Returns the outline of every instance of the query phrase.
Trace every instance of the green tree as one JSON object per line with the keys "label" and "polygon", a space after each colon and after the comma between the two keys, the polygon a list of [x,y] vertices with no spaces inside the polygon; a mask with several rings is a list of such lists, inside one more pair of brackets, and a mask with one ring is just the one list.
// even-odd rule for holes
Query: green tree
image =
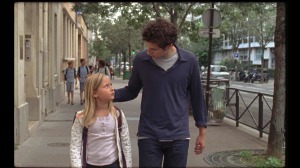
{"label": "green tree", "polygon": [[110,61],[110,52],[104,40],[99,38],[97,38],[93,41],[92,46],[93,47],[90,47],[91,51],[90,49],[90,54],[106,61]]}
{"label": "green tree", "polygon": [[[199,31],[194,29],[191,32],[189,27],[193,24],[189,24],[186,18],[189,13],[193,13],[197,15],[203,11],[204,6],[198,3],[187,3],[155,2],[142,2],[138,3],[124,2],[96,3],[88,3],[82,2],[80,3],[75,3],[73,10],[82,11],[83,15],[86,16],[87,24],[92,30],[96,36],[107,37],[103,40],[109,43],[108,44],[109,48],[116,50],[117,47],[114,44],[123,44],[127,42],[121,40],[124,39],[130,41],[127,50],[129,56],[129,52],[132,48],[140,50],[144,49],[143,42],[140,35],[143,25],[152,18],[159,17],[169,18],[172,23],[177,26],[179,34],[182,30],[184,36],[185,33],[194,32],[193,34],[195,34]],[[114,24],[106,24],[105,28],[101,22],[107,18],[113,16],[118,10],[121,14],[121,17],[113,19],[116,22],[121,19],[126,22],[128,26],[124,30],[128,29],[133,28],[130,32],[130,39],[127,35],[126,39],[124,33],[115,33],[117,31],[111,31],[115,29],[119,32],[123,32],[123,30],[118,29],[118,28],[113,28]],[[127,53],[122,45],[121,50],[117,50],[122,53]],[[189,34],[190,38],[194,35]],[[113,35],[109,32],[114,32],[114,35]],[[113,36],[119,37],[114,39]],[[121,29],[125,27],[123,26]],[[111,52],[115,53],[114,51]]]}
{"label": "green tree", "polygon": [[[190,3],[166,2],[113,2],[103,3],[98,2],[92,3],[80,2],[73,5],[73,10],[78,11],[82,11],[83,15],[96,14],[96,13],[103,18],[104,17],[110,17],[114,15],[118,11],[120,11],[122,16],[127,20],[127,24],[130,25],[136,29],[139,29],[144,23],[148,21],[152,18],[159,17],[169,18],[172,23],[177,26],[180,35],[180,33],[182,28],[185,24],[187,15],[192,11],[192,7],[196,5],[194,2]],[[202,7],[199,4],[198,7]]]}
{"label": "green tree", "polygon": [[224,65],[229,69],[227,70],[231,70],[235,69],[235,66],[237,66],[237,69],[242,69],[242,65],[238,62],[234,62],[236,61],[231,57],[227,57],[221,61],[220,65]]}
{"label": "green tree", "polygon": [[224,34],[226,40],[230,40],[230,44],[232,45],[232,51],[234,52],[238,52],[238,48],[241,43],[243,38],[245,34],[244,23],[243,19],[245,18],[245,14],[244,11],[247,10],[244,6],[238,3],[219,3],[215,6],[220,9],[219,10],[221,14],[221,18],[222,22],[220,27],[222,34]]}
{"label": "green tree", "polygon": [[[261,74],[263,74],[264,64],[264,52],[269,42],[273,41],[274,37],[275,27],[275,19],[276,13],[275,15],[276,9],[276,3],[255,3],[251,5],[252,7],[253,17],[254,17],[250,25],[251,25],[254,35],[256,35],[259,44],[261,49],[260,49],[262,53],[261,56]],[[261,75],[260,83],[261,81],[261,84],[264,80],[264,75]]]}

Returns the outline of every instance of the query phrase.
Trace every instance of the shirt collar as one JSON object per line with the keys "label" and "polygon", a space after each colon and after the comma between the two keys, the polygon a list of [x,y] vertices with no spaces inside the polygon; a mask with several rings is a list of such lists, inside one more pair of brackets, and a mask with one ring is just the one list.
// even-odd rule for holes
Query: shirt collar
{"label": "shirt collar", "polygon": [[[182,53],[182,49],[180,49],[175,43],[174,45],[177,51],[178,57],[180,61],[187,61],[188,60],[185,55],[185,54]],[[145,50],[141,52],[144,52],[145,56],[141,59],[146,60],[150,60],[151,58],[147,53],[147,51]]]}

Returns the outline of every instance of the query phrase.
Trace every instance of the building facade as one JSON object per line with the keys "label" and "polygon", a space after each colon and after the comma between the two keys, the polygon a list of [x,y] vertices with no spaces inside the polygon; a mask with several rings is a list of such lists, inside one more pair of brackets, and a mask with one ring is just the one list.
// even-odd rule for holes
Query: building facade
{"label": "building facade", "polygon": [[73,4],[72,3],[30,2],[18,2],[14,4],[14,143],[19,144],[23,143],[35,130],[43,121],[48,114],[54,112],[65,97],[65,86],[63,78],[62,70],[66,68],[69,60],[74,60],[74,67],[78,67],[80,58],[84,58],[88,59],[87,54],[88,30],[83,17],[71,9]]}
{"label": "building facade", "polygon": [[[239,43],[237,54],[238,52],[238,57],[237,59],[240,63],[248,65],[248,61],[249,49],[250,49],[250,58],[251,66],[254,68],[260,68],[262,63],[261,59],[262,55],[262,50],[259,43],[255,41],[255,37],[252,37],[253,41],[250,41],[250,47],[249,46],[249,42],[247,41],[243,41],[240,45]],[[275,69],[275,58],[274,49],[275,45],[273,40],[266,45],[266,46],[264,50],[263,63],[263,67],[269,69]],[[223,37],[223,45],[220,50],[215,52],[214,59],[214,64],[220,64],[220,63],[223,59],[227,57],[231,57],[233,58],[235,51],[232,50],[232,45],[229,44],[230,40],[225,40]]]}

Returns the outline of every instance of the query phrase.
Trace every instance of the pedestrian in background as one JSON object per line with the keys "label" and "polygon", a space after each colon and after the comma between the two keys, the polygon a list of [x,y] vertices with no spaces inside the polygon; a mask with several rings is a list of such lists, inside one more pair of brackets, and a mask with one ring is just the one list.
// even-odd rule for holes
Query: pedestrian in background
{"label": "pedestrian in background", "polygon": [[201,85],[199,66],[197,59],[195,55],[178,47],[175,43],[178,35],[176,27],[170,22],[161,18],[147,22],[142,33],[142,39],[144,40],[147,50],[140,52],[135,56],[132,73],[127,86],[115,90],[115,102],[122,102],[135,99],[139,94],[143,87],[141,107],[141,111],[138,129],[139,167],[186,167],[187,161],[190,135],[189,128],[189,102],[191,102],[195,124],[199,129],[199,134],[196,139],[194,150],[195,154],[197,155],[203,152],[206,142],[206,130],[208,114]]}
{"label": "pedestrian in background", "polygon": [[104,60],[99,60],[98,62],[98,66],[97,73],[101,73],[106,75],[109,76],[110,80],[111,78],[110,72],[107,66],[106,65]]}
{"label": "pedestrian in background", "polygon": [[94,67],[92,63],[91,65],[90,63],[89,68],[90,72],[89,70],[89,75],[96,73],[95,70],[96,69],[95,66]]}
{"label": "pedestrian in background", "polygon": [[114,79],[114,73],[113,68],[112,68],[110,63],[106,63],[106,67],[108,67],[110,73],[111,79],[111,80]]}
{"label": "pedestrian in background", "polygon": [[[123,111],[113,106],[114,93],[114,89],[108,76],[100,73],[93,74],[88,77],[85,82],[85,93],[84,91],[85,101],[84,110],[77,112],[71,130],[70,153],[71,167],[115,167],[113,168],[122,167],[131,167],[132,165],[131,146],[128,125]],[[85,131],[86,136],[82,136]]]}
{"label": "pedestrian in background", "polygon": [[73,61],[69,61],[68,63],[68,67],[66,69],[64,73],[65,73],[64,76],[65,74],[66,87],[68,99],[67,105],[68,104],[74,105],[74,86],[75,86],[74,84],[76,80],[76,71],[74,67],[74,63]]}
{"label": "pedestrian in background", "polygon": [[80,64],[81,64],[78,68],[77,73],[77,77],[79,81],[80,85],[80,104],[82,105],[84,102],[83,91],[84,93],[84,82],[86,78],[89,74],[89,70],[90,71],[88,67],[87,68],[85,59],[81,58],[83,59],[80,59]]}

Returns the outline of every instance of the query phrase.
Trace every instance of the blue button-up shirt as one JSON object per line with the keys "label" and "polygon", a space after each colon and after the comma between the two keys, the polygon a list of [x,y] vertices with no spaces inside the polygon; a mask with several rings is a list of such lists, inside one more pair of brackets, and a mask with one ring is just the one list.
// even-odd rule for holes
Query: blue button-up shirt
{"label": "blue button-up shirt", "polygon": [[194,54],[179,48],[175,45],[179,57],[175,64],[166,71],[157,65],[147,53],[146,51],[142,51],[135,56],[132,73],[127,86],[123,88],[115,90],[115,102],[122,102],[131,100],[137,97],[142,87],[143,88],[141,104],[141,112],[138,130],[138,136],[143,137],[148,137],[160,140],[173,140],[186,138],[190,137],[189,128],[189,122],[188,118],[189,114],[189,104],[190,102],[193,110],[193,116],[197,127],[201,126],[206,128],[207,122],[207,110],[201,83],[199,67],[198,62]]}

